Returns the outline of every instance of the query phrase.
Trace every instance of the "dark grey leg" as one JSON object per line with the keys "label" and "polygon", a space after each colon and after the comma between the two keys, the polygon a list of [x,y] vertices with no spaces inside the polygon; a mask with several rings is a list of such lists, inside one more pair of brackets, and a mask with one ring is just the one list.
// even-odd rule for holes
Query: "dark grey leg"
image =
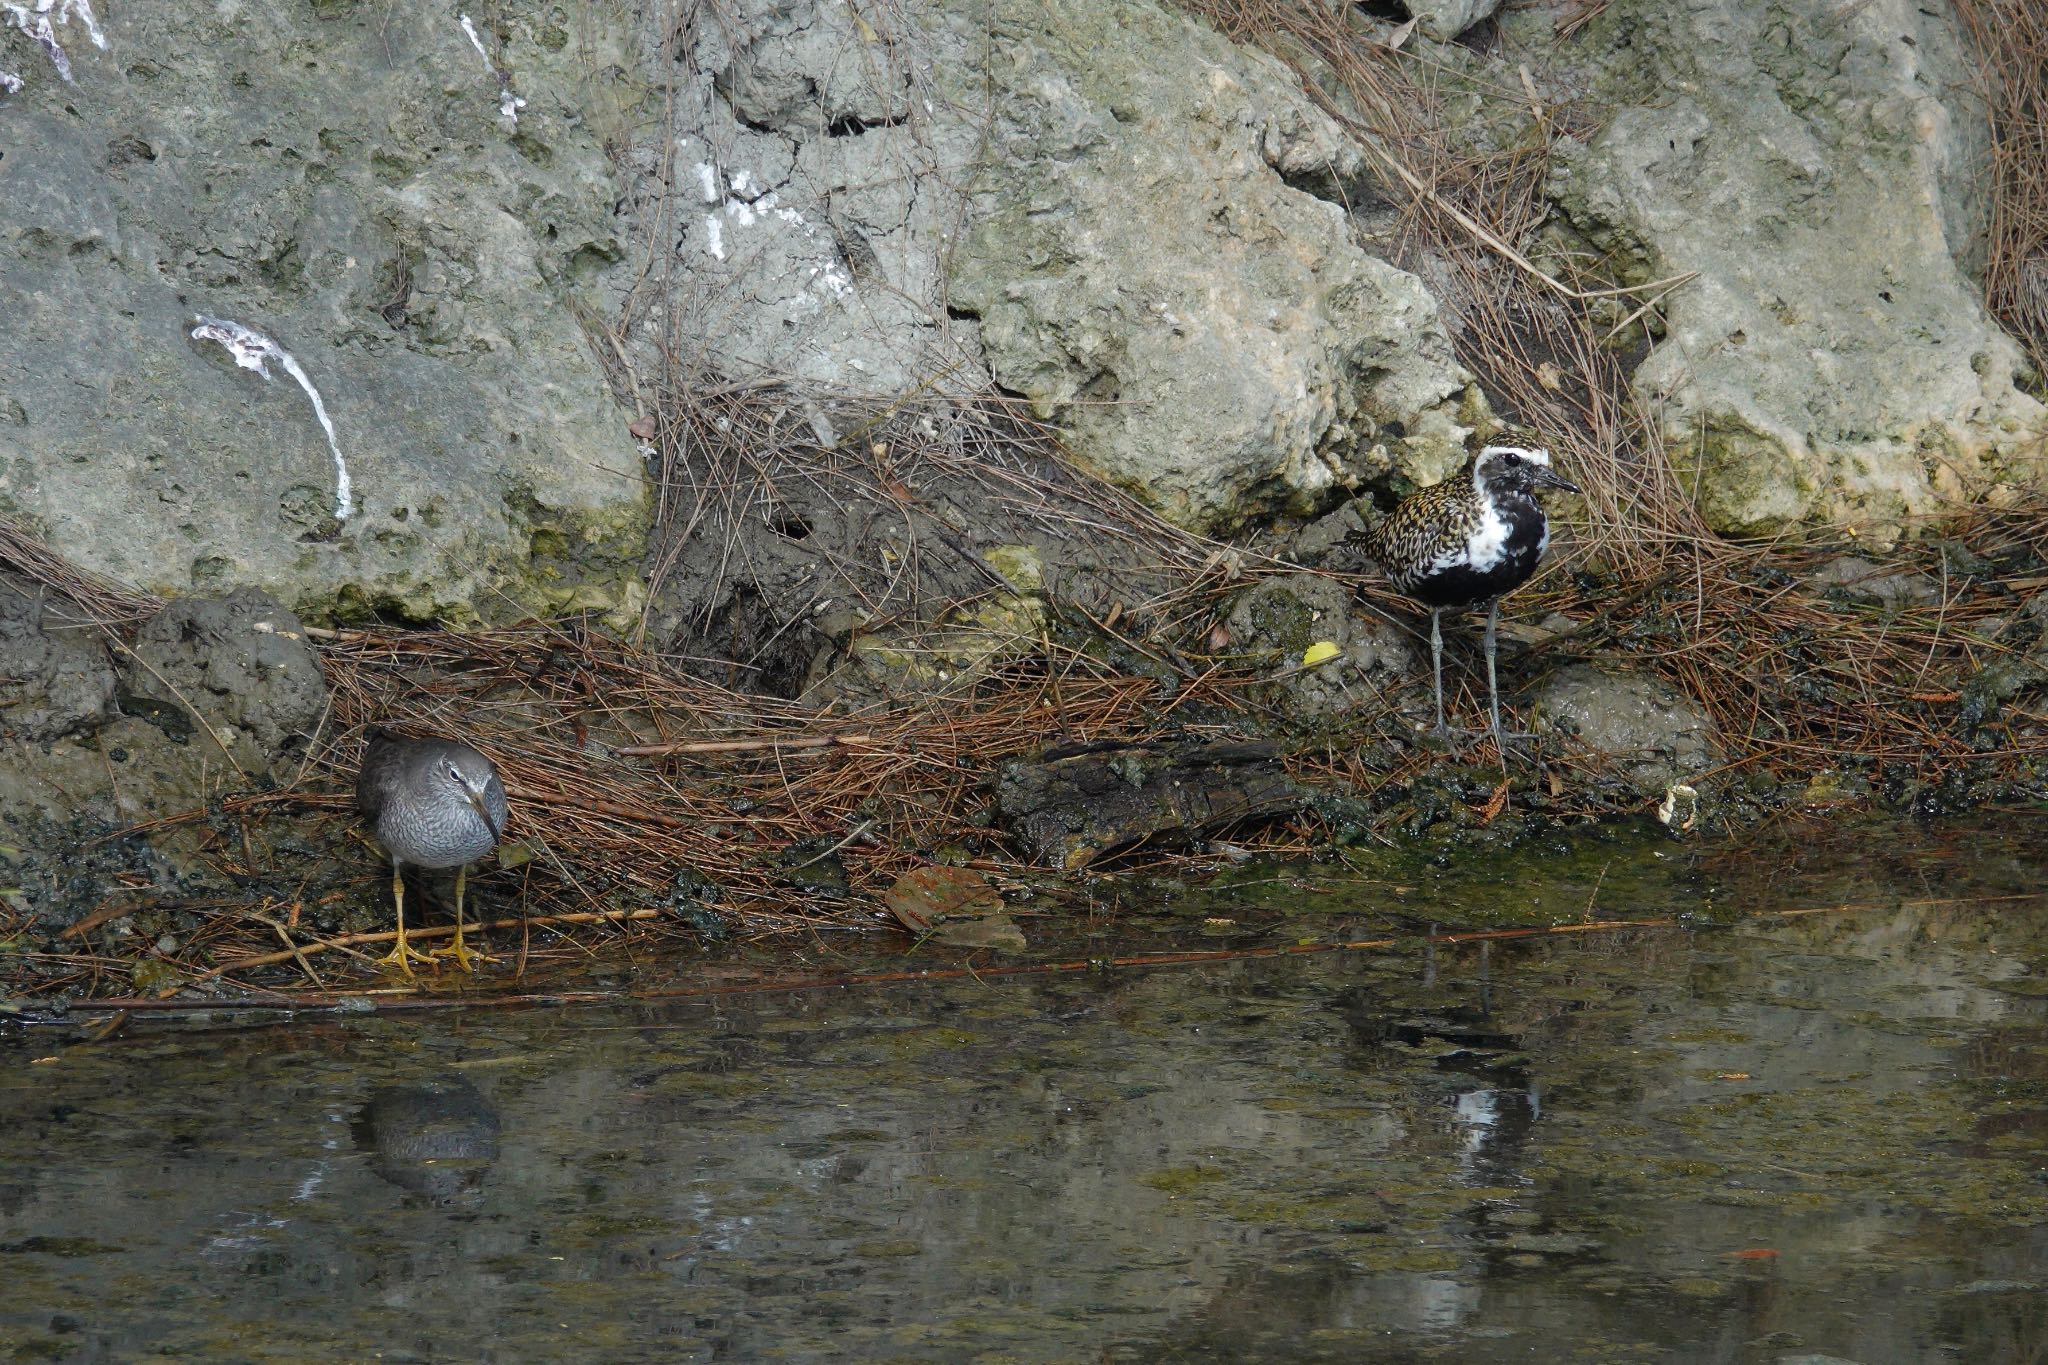
{"label": "dark grey leg", "polygon": [[1430,640],[1433,670],[1433,683],[1435,706],[1435,730],[1439,737],[1447,735],[1441,674],[1442,670],[1442,646],[1440,628],[1441,608],[1433,608],[1431,615],[1431,633]]}
{"label": "dark grey leg", "polygon": [[1505,751],[1501,725],[1496,670],[1496,643],[1499,599],[1495,598],[1489,605],[1484,635],[1484,646],[1489,692],[1491,731],[1497,750],[1504,755]]}

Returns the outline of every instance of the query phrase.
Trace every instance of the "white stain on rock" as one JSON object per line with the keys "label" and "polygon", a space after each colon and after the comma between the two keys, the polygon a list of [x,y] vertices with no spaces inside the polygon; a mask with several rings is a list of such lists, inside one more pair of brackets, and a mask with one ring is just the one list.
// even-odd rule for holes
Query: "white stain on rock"
{"label": "white stain on rock", "polygon": [[[92,11],[90,0],[7,0],[0,4],[0,12],[9,24],[30,37],[42,47],[61,78],[68,83],[73,80],[71,62],[56,34],[56,28],[67,26],[75,16],[94,46],[102,50],[108,48],[107,40]],[[0,72],[0,85],[5,85],[9,93],[21,88],[21,78]]]}
{"label": "white stain on rock", "polygon": [[796,209],[782,204],[777,193],[759,185],[744,167],[724,178],[728,188],[721,188],[718,170],[708,161],[694,166],[704,203],[716,206],[705,216],[707,250],[719,261],[728,259],[726,228],[749,229],[781,223],[806,239],[805,253],[817,258],[804,278],[803,288],[808,292],[815,285],[838,300],[854,290],[854,281],[841,260],[838,247],[830,235],[820,231]]}
{"label": "white stain on rock", "polygon": [[271,379],[266,362],[274,360],[296,381],[309,398],[331,450],[336,471],[336,519],[345,521],[354,511],[351,480],[335,431],[320,395],[297,360],[268,336],[236,322],[198,315],[189,336],[196,341],[211,341],[222,345],[241,368],[253,370],[266,379]]}
{"label": "white stain on rock", "polygon": [[515,92],[510,74],[498,66],[490,55],[470,17],[465,13],[458,16],[461,27],[489,71],[498,83],[500,114],[516,128],[518,120],[518,111],[526,107],[526,101]]}

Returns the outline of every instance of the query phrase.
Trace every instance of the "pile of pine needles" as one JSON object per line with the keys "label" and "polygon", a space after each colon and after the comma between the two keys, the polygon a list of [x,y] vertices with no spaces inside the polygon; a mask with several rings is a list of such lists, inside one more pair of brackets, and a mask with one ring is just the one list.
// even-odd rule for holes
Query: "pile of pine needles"
{"label": "pile of pine needles", "polygon": [[1958,0],[1953,9],[1972,39],[1993,143],[1991,218],[1984,284],[1990,309],[2029,352],[2037,385],[2048,384],[2048,13],[2037,5],[2000,0]]}

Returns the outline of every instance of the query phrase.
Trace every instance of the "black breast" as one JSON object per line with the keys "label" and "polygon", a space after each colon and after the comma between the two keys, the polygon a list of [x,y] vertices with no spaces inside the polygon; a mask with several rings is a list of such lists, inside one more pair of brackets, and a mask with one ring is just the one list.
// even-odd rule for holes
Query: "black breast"
{"label": "black breast", "polygon": [[1531,498],[1502,498],[1497,508],[1508,529],[1505,541],[1497,547],[1478,534],[1469,537],[1463,554],[1443,557],[1447,561],[1401,586],[1409,595],[1431,607],[1455,608],[1480,604],[1509,592],[1527,580],[1536,569],[1545,539],[1546,523],[1542,510]]}

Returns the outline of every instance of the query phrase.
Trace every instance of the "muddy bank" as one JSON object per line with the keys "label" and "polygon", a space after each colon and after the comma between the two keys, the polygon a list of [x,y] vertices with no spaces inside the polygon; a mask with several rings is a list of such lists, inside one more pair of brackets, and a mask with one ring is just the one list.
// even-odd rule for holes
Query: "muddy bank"
{"label": "muddy bank", "polygon": [[[1932,816],[1996,799],[2036,800],[2023,751],[1997,748],[1932,769],[1877,762],[1818,771],[1776,762],[1704,770],[1697,717],[1675,705],[1669,747],[1635,747],[1659,713],[1588,705],[1627,690],[1570,690],[1553,721],[1538,690],[1538,735],[1501,762],[1483,745],[1453,754],[1415,731],[1428,700],[1426,673],[1372,692],[1319,682],[1293,662],[1295,642],[1207,677],[1169,662],[1144,675],[1080,651],[1010,661],[925,702],[839,711],[722,689],[602,634],[546,625],[471,634],[311,632],[256,599],[179,603],[114,645],[50,618],[9,638],[43,685],[41,717],[64,695],[82,699],[46,739],[13,747],[8,761],[80,807],[10,807],[4,847],[7,993],[23,1000],[171,993],[211,1000],[263,987],[318,992],[368,981],[390,931],[389,878],[354,824],[350,793],[363,727],[388,720],[460,729],[496,760],[512,798],[509,843],[470,878],[470,902],[502,960],[479,978],[429,977],[420,990],[515,989],[589,952],[620,962],[688,961],[735,939],[794,950],[820,930],[1028,957],[1048,950],[1066,921],[1158,893],[1160,875],[1187,889],[1263,855],[1389,860],[1402,881],[1433,881],[1593,831],[1649,831],[1675,848],[1715,845],[1754,825],[1803,811],[1831,821]],[[1511,704],[1564,646],[1562,632],[1504,653]],[[447,934],[446,878],[415,882],[425,935]],[[153,657],[151,718],[123,710],[125,668]],[[1348,718],[1288,704],[1307,685],[1358,707]],[[1327,620],[1269,609],[1266,629],[1324,632]],[[1547,923],[1551,909],[1516,900],[1500,923]],[[1626,749],[1587,749],[1602,733],[1631,736]],[[1582,663],[1553,675],[1552,692],[1586,674]],[[1453,649],[1452,670],[1472,668],[1470,649]],[[1112,628],[1105,649],[1136,647]]]}
{"label": "muddy bank", "polygon": [[[902,513],[903,553],[846,567],[865,514],[827,494],[861,481],[790,483],[782,548],[798,615],[704,621],[701,609],[728,592],[698,571],[723,542],[714,534],[671,540],[649,562],[657,609],[640,644],[583,619],[467,633],[312,629],[259,593],[121,605],[48,571],[9,577],[0,637],[11,742],[0,755],[7,993],[22,996],[214,993],[364,980],[390,929],[389,884],[352,818],[351,790],[364,727],[377,722],[469,738],[500,765],[514,811],[508,845],[470,881],[475,909],[521,947],[499,984],[541,959],[593,949],[690,954],[729,939],[774,939],[825,927],[1031,952],[1040,938],[1032,919],[1127,897],[1126,873],[1163,868],[1195,880],[1262,854],[1329,857],[1368,847],[1459,867],[1604,821],[1681,840],[1717,840],[1795,810],[1936,817],[1990,803],[2039,803],[2047,748],[2041,546],[2004,518],[1880,565],[1853,556],[1777,551],[1753,581],[1710,603],[1672,582],[1606,599],[1591,576],[1513,597],[1500,657],[1505,702],[1535,732],[1501,757],[1486,740],[1429,738],[1425,618],[1345,560],[1341,517],[1307,529],[1288,558],[1185,558],[1188,542],[1113,499],[1094,510],[1116,533],[1076,525],[1098,486],[1048,463],[1032,505],[986,525],[966,514],[996,496],[985,461]],[[1450,621],[1446,673],[1454,718],[1477,721],[1485,692],[1474,629]],[[811,597],[829,583],[849,601],[901,601],[835,636]],[[933,448],[904,443],[898,491],[932,493]],[[448,933],[445,877],[416,882],[430,937]],[[943,551],[960,579],[929,571]]]}

